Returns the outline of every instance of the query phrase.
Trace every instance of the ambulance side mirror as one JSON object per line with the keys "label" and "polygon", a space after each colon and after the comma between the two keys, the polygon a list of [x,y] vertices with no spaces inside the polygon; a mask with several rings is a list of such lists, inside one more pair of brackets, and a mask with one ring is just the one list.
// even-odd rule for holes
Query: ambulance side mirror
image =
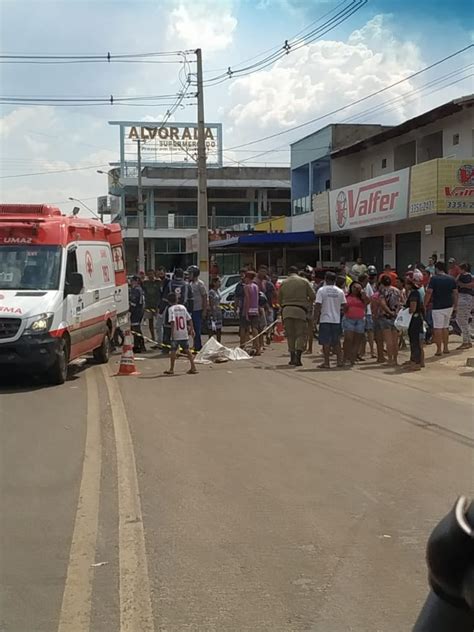
{"label": "ambulance side mirror", "polygon": [[65,287],[65,295],[76,295],[80,294],[84,286],[83,277],[80,273],[75,272],[71,273]]}

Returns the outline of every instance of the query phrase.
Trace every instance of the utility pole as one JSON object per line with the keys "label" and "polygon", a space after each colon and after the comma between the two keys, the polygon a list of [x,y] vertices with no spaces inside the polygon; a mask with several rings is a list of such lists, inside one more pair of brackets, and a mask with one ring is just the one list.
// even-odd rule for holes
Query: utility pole
{"label": "utility pole", "polygon": [[199,48],[195,50],[197,65],[197,113],[198,135],[198,158],[197,162],[198,170],[198,266],[201,272],[201,278],[208,289],[209,286],[209,256],[208,233],[208,214],[207,191],[206,156],[205,139],[204,100],[203,85],[202,56],[202,52]]}
{"label": "utility pole", "polygon": [[137,167],[138,171],[137,188],[137,204],[138,226],[138,255],[139,271],[145,271],[145,254],[144,231],[144,207],[143,203],[142,180],[141,151],[141,139],[137,139]]}

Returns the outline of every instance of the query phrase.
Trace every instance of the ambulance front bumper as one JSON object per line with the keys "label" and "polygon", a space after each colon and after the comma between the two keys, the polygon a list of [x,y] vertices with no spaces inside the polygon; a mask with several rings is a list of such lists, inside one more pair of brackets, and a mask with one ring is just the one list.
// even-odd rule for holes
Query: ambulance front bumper
{"label": "ambulance front bumper", "polygon": [[46,370],[52,366],[56,360],[59,347],[60,339],[51,336],[47,333],[43,334],[29,335],[22,335],[17,341],[9,343],[0,343],[0,371],[4,373],[9,370],[20,370],[39,371]]}

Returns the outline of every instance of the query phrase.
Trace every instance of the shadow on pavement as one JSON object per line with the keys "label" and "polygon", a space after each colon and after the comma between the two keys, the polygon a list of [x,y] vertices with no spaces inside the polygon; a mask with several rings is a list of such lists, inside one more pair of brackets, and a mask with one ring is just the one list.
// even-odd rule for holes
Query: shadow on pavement
{"label": "shadow on pavement", "polygon": [[[39,374],[28,374],[12,373],[8,375],[4,374],[0,375],[0,394],[11,394],[25,392],[29,392],[47,388],[55,388],[56,385],[48,383],[46,376]],[[69,366],[68,371],[68,375],[66,383],[73,382],[79,379],[81,373],[88,367],[94,364],[92,360],[87,360],[80,363],[74,363]]]}

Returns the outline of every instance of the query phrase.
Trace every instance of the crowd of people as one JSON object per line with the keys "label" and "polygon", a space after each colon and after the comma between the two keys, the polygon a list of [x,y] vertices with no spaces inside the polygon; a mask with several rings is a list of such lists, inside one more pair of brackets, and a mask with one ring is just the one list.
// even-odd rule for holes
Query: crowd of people
{"label": "crowd of people", "polygon": [[373,265],[366,266],[360,257],[350,269],[343,260],[335,271],[327,271],[322,280],[314,270],[290,268],[288,279],[281,284],[279,297],[290,353],[290,365],[302,366],[301,358],[305,349],[311,352],[313,336],[316,330],[323,353],[322,369],[330,369],[331,354],[335,356],[337,367],[351,366],[365,360],[367,349],[376,362],[397,366],[399,348],[406,346],[406,334],[410,344],[410,360],[403,364],[408,371],[420,371],[424,366],[424,345],[435,343],[435,357],[449,353],[449,332],[451,327],[463,337],[458,349],[472,348],[470,325],[474,303],[474,282],[469,262],[458,264],[455,259],[450,259],[447,266],[433,254],[426,266],[421,263],[410,265],[402,278],[388,265],[379,273]]}
{"label": "crowd of people", "polygon": [[[200,269],[196,266],[190,266],[186,271],[177,268],[172,275],[162,268],[131,277],[129,295],[131,327],[134,338],[134,351],[140,353],[146,350],[145,339],[142,329],[143,322],[147,324],[149,329],[149,339],[165,353],[172,352],[175,340],[184,338],[182,330],[175,325],[177,309],[172,306],[183,306],[186,310],[186,314],[180,314],[187,322],[186,330],[192,341],[192,350],[199,351],[202,347],[202,337],[204,333],[221,341],[223,321],[219,276],[210,279],[208,292],[200,277]],[[263,347],[263,332],[274,319],[274,305],[277,299],[276,286],[271,280],[267,268],[263,266],[256,272],[245,269],[240,270],[240,281],[236,284],[234,306],[239,322],[240,343],[243,348],[250,341],[253,345],[253,354],[259,355]],[[269,342],[270,332],[267,338]]]}
{"label": "crowd of people", "polygon": [[[405,365],[408,370],[419,370],[424,367],[424,346],[434,342],[437,356],[449,353],[449,331],[450,327],[462,336],[461,349],[471,348],[470,323],[474,306],[474,282],[469,262],[459,264],[451,258],[447,266],[433,255],[426,266],[421,263],[411,265],[402,277],[387,264],[381,272],[359,259],[349,268],[343,259],[337,269],[324,272],[307,267],[302,270],[295,267],[290,268],[288,277],[280,284],[264,265],[256,271],[242,268],[236,288],[233,309],[238,317],[240,345],[244,347],[251,343],[254,355],[260,355],[272,337],[272,326],[278,315],[282,316],[290,354],[290,366],[301,366],[303,352],[313,352],[313,341],[316,335],[324,353],[320,368],[329,369],[334,355],[338,367],[351,366],[364,361],[368,353],[377,362],[397,366],[399,349],[410,345],[410,359]],[[149,340],[171,356],[171,374],[178,346],[192,359],[191,351],[201,350],[203,333],[221,342],[223,319],[219,277],[211,277],[208,291],[201,279],[198,266],[190,266],[186,271],[177,268],[171,276],[163,267],[130,278],[130,312],[135,352],[143,352],[146,348],[141,324],[146,323],[150,331]],[[190,372],[196,372],[192,361]]]}

